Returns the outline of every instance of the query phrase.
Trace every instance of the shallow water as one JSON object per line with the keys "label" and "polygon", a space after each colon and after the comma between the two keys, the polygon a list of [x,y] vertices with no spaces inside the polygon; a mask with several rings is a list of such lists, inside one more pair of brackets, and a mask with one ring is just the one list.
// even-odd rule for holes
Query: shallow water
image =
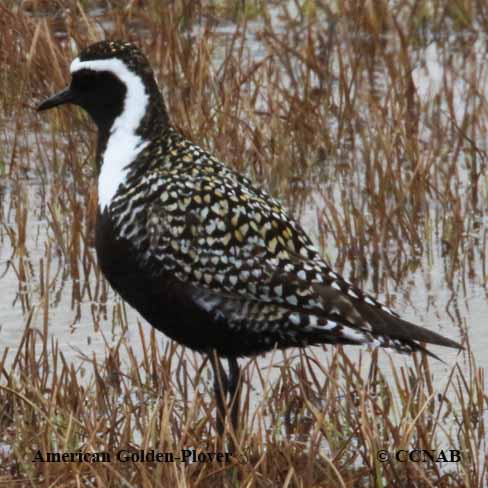
{"label": "shallow water", "polygon": [[[426,326],[456,340],[461,340],[462,330],[467,333],[477,365],[484,368],[488,367],[486,322],[488,318],[485,259],[487,249],[488,221],[487,215],[488,189],[486,180],[482,180],[477,230],[465,239],[478,240],[470,264],[473,272],[466,266],[456,272],[453,280],[449,283],[449,264],[443,255],[441,241],[434,228],[419,263],[403,273],[399,284],[393,279],[387,280],[378,298],[393,304],[393,308],[406,319]],[[18,269],[21,257],[15,255],[8,236],[9,227],[16,228],[16,214],[9,206],[18,189],[14,184],[4,183],[3,190],[0,235],[0,329],[2,336],[0,356],[7,347],[9,361],[13,358],[27,324],[42,331],[45,326],[45,303],[39,290],[40,285],[39,266],[48,259],[52,258],[51,273],[59,268],[61,274],[67,265],[62,256],[57,254],[52,236],[53,231],[45,214],[46,196],[51,191],[49,182],[42,182],[31,176],[21,182],[21,195],[27,201],[28,225],[23,263],[35,271],[25,285],[25,291],[19,292]],[[140,321],[147,336],[150,328],[130,306],[125,306],[129,327],[124,333],[121,328],[117,316],[121,301],[110,289],[107,296],[107,316],[94,319],[93,307],[99,307],[98,300],[91,300],[85,295],[79,303],[73,303],[73,284],[68,276],[66,283],[54,286],[49,299],[48,335],[57,341],[66,359],[78,364],[84,361],[83,356],[90,358],[104,358],[107,344],[115,344],[123,335],[137,353],[142,354],[136,324]],[[472,108],[464,102],[464,96],[469,90],[468,83],[455,74],[458,70],[475,71],[484,88],[480,96],[488,100],[487,64],[480,61],[486,56],[485,42],[479,41],[476,48],[478,55],[466,62],[458,57],[447,67],[440,62],[435,41],[419,52],[417,67],[412,75],[422,104],[433,105],[443,83],[453,83],[453,111],[459,123]],[[343,190],[341,177],[337,177],[312,189],[305,205],[298,217],[315,242],[320,242],[319,216],[325,205],[321,195],[324,188],[334,198],[338,198]],[[458,363],[463,371],[468,372],[466,355],[455,350],[432,346],[431,350],[446,362],[431,361],[430,365],[440,392],[453,366]],[[248,25],[247,46],[249,58],[254,61],[262,59],[266,52],[257,35],[261,26],[260,22],[253,22]],[[390,379],[390,360],[399,365],[412,365],[410,357],[381,352],[379,361],[386,377]],[[356,347],[345,347],[346,353],[355,360],[362,356],[364,372],[369,368],[369,354]],[[322,249],[329,262],[334,263],[340,253],[331,237]],[[282,361],[282,353],[276,353],[259,359],[259,364],[264,368]],[[314,348],[314,353],[326,363],[330,361],[333,347],[328,349]],[[217,33],[224,38],[234,33],[235,28],[231,23],[218,28]],[[468,170],[461,155],[458,162],[467,181],[458,182],[467,188]],[[432,128],[422,125],[419,130],[424,140],[428,142]],[[363,287],[372,291],[375,287],[371,272]],[[23,308],[21,297],[23,293],[30,300],[30,311]],[[431,207],[428,212],[434,223],[439,209]],[[223,53],[216,49],[215,67],[219,66]],[[270,368],[270,381],[277,377],[279,369]],[[352,267],[346,263],[343,273],[347,278]],[[362,150],[357,147],[349,156],[354,159]],[[396,256],[397,248],[384,250],[388,255]],[[167,340],[162,334],[158,336],[162,348]],[[195,26],[193,35],[199,36],[199,27]],[[279,14],[271,20],[279,24]],[[486,141],[480,141],[480,147],[486,148]],[[87,277],[95,287],[95,278]],[[364,175],[352,175],[360,180]],[[33,141],[25,141],[27,147]]]}
{"label": "shallow water", "polygon": [[[389,293],[389,298],[394,301],[396,310],[402,317],[415,323],[423,324],[455,340],[460,340],[459,324],[466,324],[468,335],[471,339],[471,346],[480,366],[486,366],[484,352],[488,346],[488,335],[484,331],[487,309],[486,293],[481,280],[470,280],[462,293],[445,287],[443,259],[439,254],[432,256],[432,262],[428,264],[426,257],[416,271],[409,274],[398,289]],[[91,310],[98,303],[87,300],[80,301],[80,317],[77,321],[77,311],[73,308],[70,284],[68,280],[59,292],[59,301],[55,300],[56,294],[51,294],[48,330],[49,337],[56,340],[67,359],[76,362],[81,361],[80,350],[87,356],[105,353],[106,344],[115,344],[123,334],[134,349],[140,351],[136,324],[140,322],[147,334],[151,328],[130,306],[125,305],[129,327],[124,333],[115,323],[114,312],[123,302],[109,287],[106,306],[108,311],[106,318],[101,317],[95,326]],[[11,247],[3,235],[0,256],[2,298],[0,304],[0,326],[2,334],[1,355],[6,347],[10,349],[9,357],[15,354],[28,319],[30,326],[42,331],[44,322],[43,301],[35,299],[39,285],[39,274],[34,275],[23,293],[29,296],[31,301],[31,313],[25,313],[20,297],[18,276],[15,270],[16,258],[12,260],[14,266],[10,265]],[[35,209],[40,208],[36,186],[32,185],[28,192],[32,216],[26,243],[28,254],[27,262],[34,268],[47,254],[43,243],[48,240],[48,225],[46,219],[35,219]],[[431,350],[447,363],[432,361],[431,367],[434,374],[442,379],[456,362],[464,364],[463,355],[454,350],[431,345]],[[313,238],[317,238],[317,210],[310,204],[303,213],[301,223]],[[380,362],[388,372],[390,355],[397,364],[408,364],[411,360],[405,355],[381,353]],[[350,346],[344,348],[351,357],[359,356],[361,348]],[[328,242],[326,253],[331,261],[337,251],[332,243]],[[316,348],[316,354],[330,354],[320,348]],[[320,196],[314,199],[314,206],[320,206]],[[12,216],[6,220],[6,225],[14,224]],[[167,339],[160,333],[162,346]],[[265,365],[270,361],[264,358],[259,360]],[[274,359],[279,359],[281,353],[276,353]]]}

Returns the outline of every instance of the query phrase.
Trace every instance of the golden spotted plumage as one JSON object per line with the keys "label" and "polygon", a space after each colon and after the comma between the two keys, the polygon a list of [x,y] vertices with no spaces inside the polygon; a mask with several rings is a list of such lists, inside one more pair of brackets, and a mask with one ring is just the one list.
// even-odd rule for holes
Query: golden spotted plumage
{"label": "golden spotted plumage", "polygon": [[130,239],[138,249],[141,266],[153,273],[169,272],[180,281],[192,286],[195,303],[233,330],[245,329],[256,336],[256,342],[301,345],[315,341],[318,334],[323,342],[362,343],[392,347],[403,352],[410,352],[419,347],[415,342],[393,337],[383,333],[386,320],[403,322],[391,311],[331,270],[297,222],[288,216],[281,204],[205,151],[170,128],[162,140],[152,141],[139,156],[140,161],[114,199],[110,209],[117,233],[123,238]]}

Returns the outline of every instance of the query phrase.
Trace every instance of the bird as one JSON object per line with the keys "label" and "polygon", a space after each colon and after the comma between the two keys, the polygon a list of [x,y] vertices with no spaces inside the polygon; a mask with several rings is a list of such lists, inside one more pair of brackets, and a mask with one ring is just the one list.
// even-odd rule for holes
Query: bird
{"label": "bird", "polygon": [[[163,97],[148,59],[137,45],[131,42],[106,40],[87,45],[70,64],[71,80],[68,87],[39,104],[37,110],[42,111],[66,104],[77,105],[87,112],[98,128],[96,159],[98,174],[98,204],[95,228],[95,247],[99,266],[112,288],[150,324],[174,341],[209,357],[213,371],[217,434],[224,435],[228,417],[232,427],[237,433],[241,376],[238,359],[262,354],[272,350],[315,345],[362,345],[387,348],[407,354],[417,351],[437,357],[425,347],[424,343],[462,349],[462,345],[433,331],[402,319],[398,314],[333,270],[298,222],[289,215],[280,201],[182,134],[172,123]],[[226,359],[229,367],[228,375],[221,361]]]}

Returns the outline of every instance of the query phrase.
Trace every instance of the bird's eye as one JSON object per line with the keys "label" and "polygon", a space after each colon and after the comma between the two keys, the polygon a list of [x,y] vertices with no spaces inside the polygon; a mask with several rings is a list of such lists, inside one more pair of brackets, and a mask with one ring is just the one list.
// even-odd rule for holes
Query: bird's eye
{"label": "bird's eye", "polygon": [[73,75],[72,84],[75,89],[81,91],[86,91],[92,89],[96,82],[97,77],[96,73],[90,70],[82,70],[77,72]]}

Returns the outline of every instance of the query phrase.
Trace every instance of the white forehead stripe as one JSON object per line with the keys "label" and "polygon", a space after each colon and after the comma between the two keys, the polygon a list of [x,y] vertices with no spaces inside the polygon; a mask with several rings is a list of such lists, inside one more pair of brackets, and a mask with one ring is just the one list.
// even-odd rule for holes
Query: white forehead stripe
{"label": "white forehead stripe", "polygon": [[82,61],[77,58],[72,61],[70,68],[71,75],[83,69],[109,72],[116,76],[125,85],[127,90],[122,113],[115,120],[112,126],[106,148],[102,158],[102,164],[98,182],[98,192],[99,204],[102,210],[109,206],[120,185],[126,181],[129,165],[147,145],[136,132],[145,114],[149,101],[149,96],[140,77],[130,70],[122,60],[115,58],[96,60]]}

